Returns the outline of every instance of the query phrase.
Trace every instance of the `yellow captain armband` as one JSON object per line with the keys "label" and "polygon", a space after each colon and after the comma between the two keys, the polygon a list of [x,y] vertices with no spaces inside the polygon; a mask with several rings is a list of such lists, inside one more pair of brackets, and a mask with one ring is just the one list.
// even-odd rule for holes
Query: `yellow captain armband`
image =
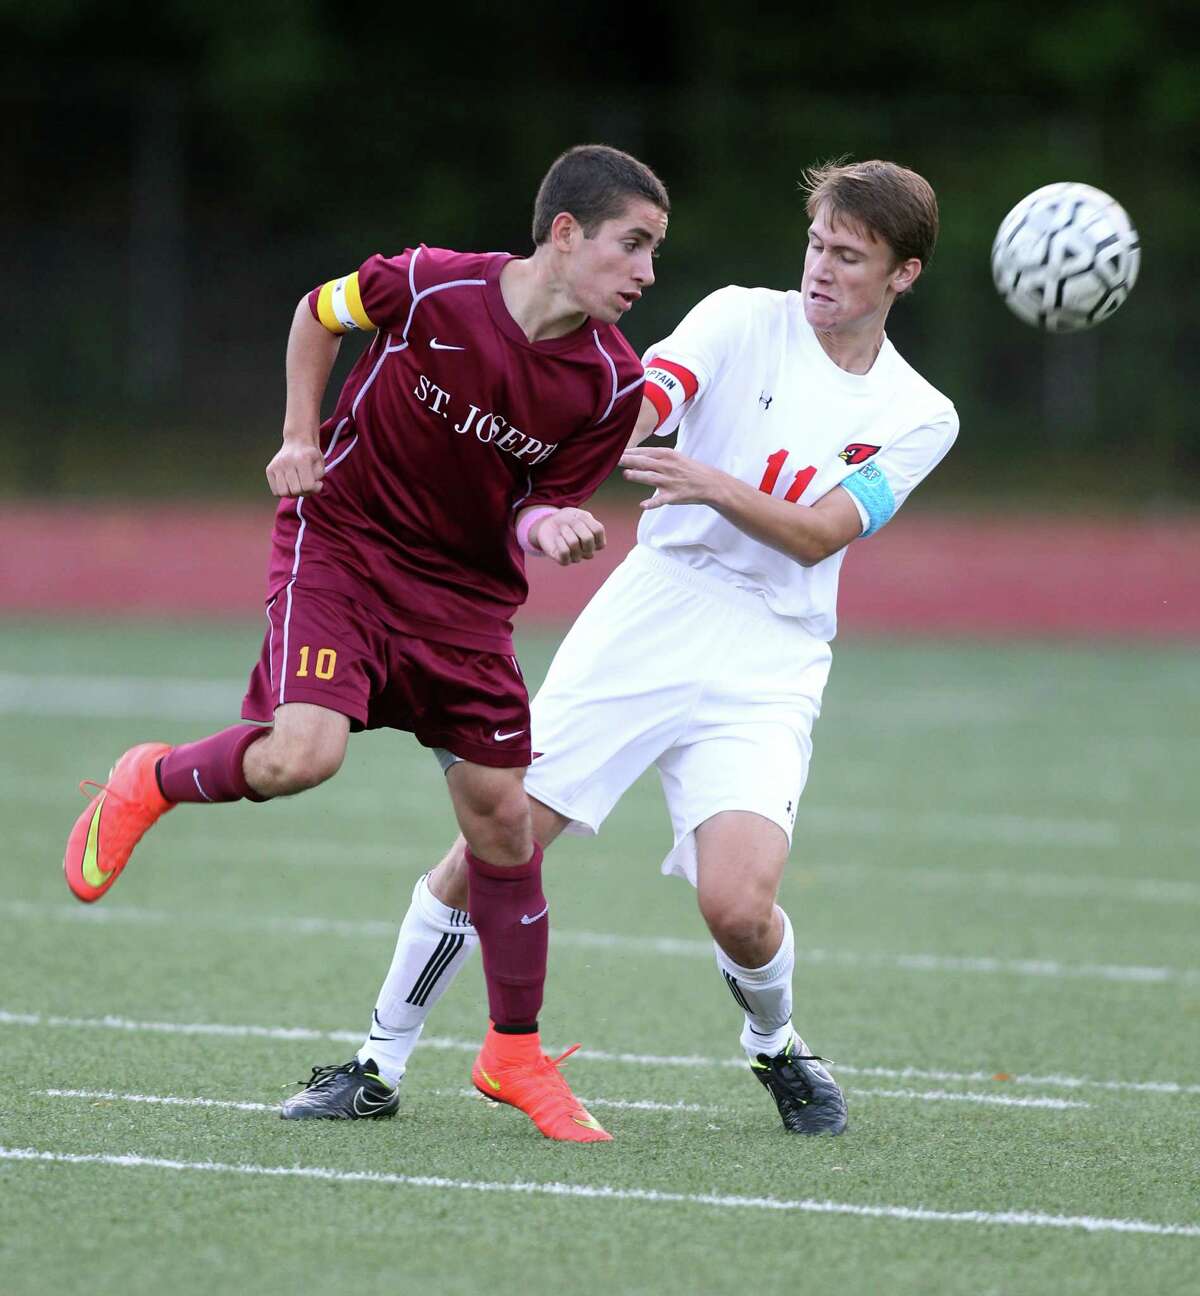
{"label": "yellow captain armband", "polygon": [[377,327],[370,319],[363,306],[358,283],[358,271],[338,279],[329,281],[320,288],[317,301],[317,312],[320,323],[332,333],[340,335],[353,330],[374,331]]}

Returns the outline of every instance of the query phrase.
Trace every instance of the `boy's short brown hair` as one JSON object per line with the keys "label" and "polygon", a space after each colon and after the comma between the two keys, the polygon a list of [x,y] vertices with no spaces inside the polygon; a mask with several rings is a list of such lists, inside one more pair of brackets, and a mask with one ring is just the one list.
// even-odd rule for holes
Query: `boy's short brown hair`
{"label": "boy's short brown hair", "polygon": [[604,222],[620,215],[631,199],[645,198],[666,213],[670,211],[669,198],[665,187],[651,169],[630,155],[608,145],[578,145],[563,153],[552,165],[541,182],[535,201],[532,230],[535,244],[540,246],[549,239],[552,222],[557,214],[564,211],[575,217],[589,239]]}
{"label": "boy's short brown hair", "polygon": [[877,160],[849,163],[840,160],[811,167],[805,173],[800,187],[807,197],[806,210],[811,219],[826,206],[833,221],[845,221],[888,243],[898,263],[916,257],[925,268],[933,256],[938,230],[938,210],[936,197],[930,184],[916,172],[887,161]]}

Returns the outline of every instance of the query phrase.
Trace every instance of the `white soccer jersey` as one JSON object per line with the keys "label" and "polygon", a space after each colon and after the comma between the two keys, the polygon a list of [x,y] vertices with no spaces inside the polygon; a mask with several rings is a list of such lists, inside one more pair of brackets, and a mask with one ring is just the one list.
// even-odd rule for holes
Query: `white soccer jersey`
{"label": "white soccer jersey", "polygon": [[[948,451],[957,434],[958,420],[952,403],[911,368],[886,338],[870,372],[862,376],[841,370],[827,355],[805,317],[801,293],[729,286],[700,301],[669,337],[646,352],[646,394],[665,416],[657,434],[664,435],[680,424],[678,450],[778,497],[809,506],[840,484],[856,499],[867,536],[880,528]],[[707,505],[675,505],[646,512],[638,528],[639,543],[758,595],[774,613],[799,619],[808,633],[827,642],[836,633],[836,596],[843,550],[808,568],[745,534]]]}

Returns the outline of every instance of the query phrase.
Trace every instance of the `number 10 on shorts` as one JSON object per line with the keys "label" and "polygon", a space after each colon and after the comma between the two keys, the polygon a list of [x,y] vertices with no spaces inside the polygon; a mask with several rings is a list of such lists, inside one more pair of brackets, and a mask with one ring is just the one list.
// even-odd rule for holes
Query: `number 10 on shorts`
{"label": "number 10 on shorts", "polygon": [[[329,680],[333,677],[336,666],[336,650],[329,648],[321,648],[317,650],[313,664],[312,673],[318,680]],[[297,678],[309,677],[310,671],[309,667],[311,648],[308,644],[299,648],[299,666],[295,673]]]}

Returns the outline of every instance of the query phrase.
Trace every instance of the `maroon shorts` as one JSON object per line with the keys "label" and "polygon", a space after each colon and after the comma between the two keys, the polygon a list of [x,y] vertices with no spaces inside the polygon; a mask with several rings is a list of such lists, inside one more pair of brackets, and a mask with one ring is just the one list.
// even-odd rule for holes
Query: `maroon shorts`
{"label": "maroon shorts", "polygon": [[531,763],[529,696],[514,656],[449,645],[404,634],[384,624],[367,607],[336,593],[291,586],[267,603],[268,632],[241,708],[244,720],[270,721],[277,707],[294,701],[315,704],[350,717],[352,731],[385,727],[411,731],[423,745],[448,750],[468,761],[494,767],[523,767]]}

